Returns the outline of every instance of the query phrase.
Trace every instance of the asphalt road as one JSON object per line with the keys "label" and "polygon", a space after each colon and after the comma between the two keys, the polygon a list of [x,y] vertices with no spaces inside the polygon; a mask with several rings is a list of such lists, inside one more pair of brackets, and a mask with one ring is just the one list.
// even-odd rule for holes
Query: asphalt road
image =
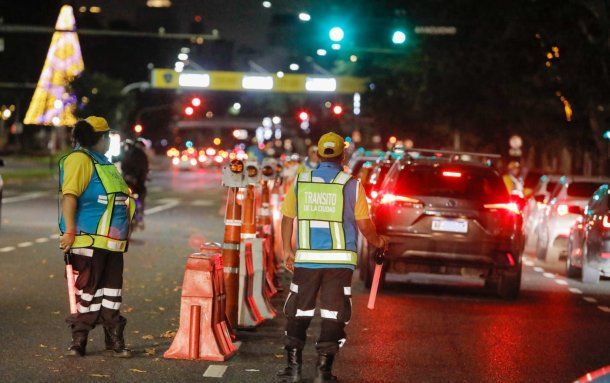
{"label": "asphalt road", "polygon": [[[101,328],[91,332],[87,358],[66,360],[62,355],[69,342],[69,331],[64,319],[68,310],[62,255],[58,248],[56,183],[49,181],[11,186],[5,191],[0,234],[0,381],[5,382],[182,382],[186,381],[273,382],[275,371],[283,366],[282,334],[283,319],[279,317],[250,332],[238,332],[241,343],[237,356],[225,363],[166,360],[161,356],[172,341],[168,334],[177,329],[181,286],[186,257],[206,241],[221,241],[223,192],[218,172],[160,172],[153,173],[145,231],[137,233],[126,258],[123,314],[128,318],[127,342],[137,355],[130,360],[118,360],[102,355],[103,337]],[[537,264],[530,255],[526,260],[521,297],[515,302],[505,302],[483,291],[480,286],[460,280],[441,280],[420,276],[412,283],[389,283],[380,294],[374,312],[366,309],[367,290],[354,278],[354,315],[348,327],[348,342],[337,359],[335,372],[343,382],[570,382],[587,372],[610,364],[610,280],[593,287],[566,278],[560,265]],[[310,330],[310,342],[305,355],[305,376],[312,380],[316,355],[313,346],[318,327],[317,319]],[[208,378],[210,365],[227,366],[222,378]],[[280,308],[283,298],[277,297],[273,302]]]}

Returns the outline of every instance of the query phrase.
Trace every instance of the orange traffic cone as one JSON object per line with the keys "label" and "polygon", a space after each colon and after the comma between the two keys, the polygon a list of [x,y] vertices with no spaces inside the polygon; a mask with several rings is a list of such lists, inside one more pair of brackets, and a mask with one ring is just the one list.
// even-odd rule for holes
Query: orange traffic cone
{"label": "orange traffic cone", "polygon": [[180,316],[180,326],[171,346],[164,354],[164,358],[217,361],[224,361],[230,358],[237,350],[232,342],[225,318],[225,296],[221,248],[219,244],[204,244],[202,248],[202,253],[192,254],[188,259],[182,289]]}

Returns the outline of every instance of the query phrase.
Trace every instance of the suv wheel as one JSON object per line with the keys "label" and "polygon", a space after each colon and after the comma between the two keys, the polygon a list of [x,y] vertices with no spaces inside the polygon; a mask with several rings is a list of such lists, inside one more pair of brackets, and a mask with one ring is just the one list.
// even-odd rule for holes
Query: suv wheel
{"label": "suv wheel", "polygon": [[501,275],[498,282],[497,289],[497,293],[501,298],[511,300],[516,299],[519,293],[520,289],[522,270],[520,265],[516,270],[504,271]]}
{"label": "suv wheel", "polygon": [[577,278],[581,276],[582,270],[576,267],[572,264],[571,258],[571,254],[569,252],[566,261],[566,274],[568,278],[572,278],[573,279]]}
{"label": "suv wheel", "polygon": [[535,251],[537,259],[542,260],[540,261],[545,261],[547,257],[547,245],[542,243],[542,235],[538,235],[537,237],[536,244],[536,251]]}
{"label": "suv wheel", "polygon": [[587,256],[588,258],[588,247],[586,243],[583,245],[582,258],[583,256],[582,263],[582,282],[586,284],[598,284],[600,280],[600,272],[599,270],[588,265]]}

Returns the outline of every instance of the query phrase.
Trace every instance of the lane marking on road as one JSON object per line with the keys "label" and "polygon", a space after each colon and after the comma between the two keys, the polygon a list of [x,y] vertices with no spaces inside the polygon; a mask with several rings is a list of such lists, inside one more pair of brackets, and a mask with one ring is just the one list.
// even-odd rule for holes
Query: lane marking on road
{"label": "lane marking on road", "polygon": [[191,204],[192,206],[205,207],[210,207],[215,205],[217,204],[213,201],[207,200],[194,200]]}
{"label": "lane marking on road", "polygon": [[32,242],[26,241],[28,242],[24,242],[17,244],[17,247],[22,248],[32,246],[33,244]]}
{"label": "lane marking on road", "polygon": [[228,367],[229,366],[221,365],[210,365],[206,370],[203,375],[203,377],[218,378],[222,378]]}
{"label": "lane marking on road", "polygon": [[543,276],[550,279],[554,279],[555,277],[555,275],[551,273],[547,272],[545,272],[544,271]]}
{"label": "lane marking on road", "polygon": [[573,287],[569,288],[569,291],[575,294],[583,294],[583,291],[577,288]]}
{"label": "lane marking on road", "polygon": [[0,247],[0,252],[2,252],[3,253],[12,251],[16,249],[14,246],[9,246],[1,248]]}
{"label": "lane marking on road", "polygon": [[34,241],[37,243],[45,243],[49,241],[49,238],[45,237],[40,237],[42,238],[38,238]]}
{"label": "lane marking on road", "polygon": [[51,239],[58,239],[60,238],[60,234],[56,234],[58,233],[54,234],[53,234],[48,237]]}
{"label": "lane marking on road", "polygon": [[545,270],[540,267],[534,267],[533,270],[540,273],[543,272],[545,272],[543,271]]}
{"label": "lane marking on road", "polygon": [[604,312],[609,313],[610,313],[610,307],[601,305],[597,306],[598,309]]}
{"label": "lane marking on road", "polygon": [[13,203],[26,201],[39,198],[43,196],[48,195],[48,192],[29,192],[31,193],[27,193],[17,196],[5,198],[2,199],[2,203],[5,204],[9,204]]}
{"label": "lane marking on road", "polygon": [[562,279],[555,279],[555,283],[559,285],[566,286],[568,285],[568,282]]}
{"label": "lane marking on road", "polygon": [[166,203],[155,207],[144,210],[144,214],[146,215],[150,215],[158,213],[176,207],[180,204],[180,200],[176,199],[164,199],[158,201],[166,201]]}
{"label": "lane marking on road", "polygon": [[593,297],[587,297],[589,296],[585,297],[582,299],[589,303],[597,303],[597,299]]}

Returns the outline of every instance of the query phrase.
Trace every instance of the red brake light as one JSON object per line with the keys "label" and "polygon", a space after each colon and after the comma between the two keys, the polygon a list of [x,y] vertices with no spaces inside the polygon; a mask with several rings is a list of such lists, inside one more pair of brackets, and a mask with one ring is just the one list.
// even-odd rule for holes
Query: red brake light
{"label": "red brake light", "polygon": [[568,205],[564,204],[561,204],[557,206],[557,211],[558,215],[563,216],[563,215],[567,215],[569,211],[569,209]]}
{"label": "red brake light", "polygon": [[486,204],[485,203],[484,208],[492,210],[506,210],[510,212],[515,214],[519,214],[521,213],[517,203],[511,202],[509,203],[504,203]]}
{"label": "red brake light", "polygon": [[603,219],[603,227],[607,229],[610,229],[610,219],[608,215],[605,215]]}
{"label": "red brake light", "polygon": [[423,204],[422,202],[416,199],[411,198],[404,196],[397,195],[391,194],[383,194],[383,195],[380,200],[381,205],[382,204],[393,204],[398,203],[396,204],[411,205],[418,205],[422,206]]}
{"label": "red brake light", "polygon": [[461,172],[451,171],[443,171],[442,174],[445,177],[459,178],[462,177],[462,173]]}

